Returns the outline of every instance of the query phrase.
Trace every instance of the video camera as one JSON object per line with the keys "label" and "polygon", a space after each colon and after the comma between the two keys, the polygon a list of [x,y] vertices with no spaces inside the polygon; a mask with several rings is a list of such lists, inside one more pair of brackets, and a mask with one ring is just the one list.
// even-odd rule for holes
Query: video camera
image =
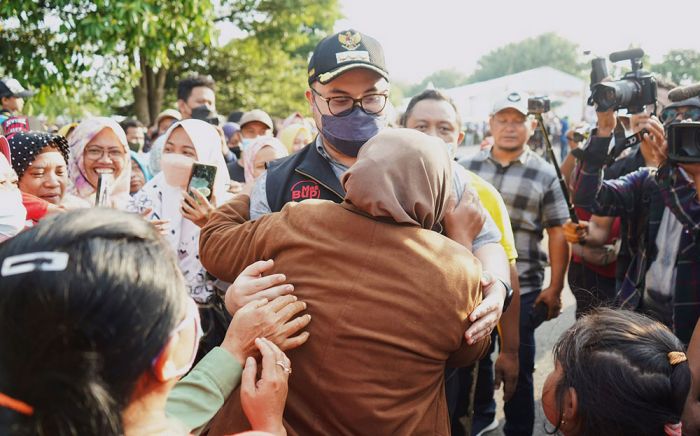
{"label": "video camera", "polygon": [[533,114],[542,114],[550,111],[550,100],[546,97],[540,96],[538,97],[530,97],[528,100],[528,113]]}
{"label": "video camera", "polygon": [[[666,128],[666,132],[668,147],[668,157],[670,161],[678,163],[696,163],[700,162],[700,122],[697,121],[685,122],[672,121]],[[696,83],[688,86],[680,86],[675,88],[669,92],[668,97],[672,102],[677,103],[700,96],[700,83]]]}
{"label": "video camera", "polygon": [[601,81],[608,77],[607,66],[604,58],[594,58],[591,63],[591,96],[589,100],[591,106],[594,102],[600,112],[611,110],[626,109],[632,114],[643,112],[646,105],[655,104],[657,95],[657,86],[655,78],[648,72],[642,70],[642,58],[645,52],[641,49],[631,49],[610,54],[609,59],[614,63],[630,59],[632,71],[625,74],[621,80],[606,82]]}
{"label": "video camera", "polygon": [[670,161],[678,163],[696,163],[700,162],[700,122],[683,122],[681,123],[673,123],[667,127],[668,157]]}

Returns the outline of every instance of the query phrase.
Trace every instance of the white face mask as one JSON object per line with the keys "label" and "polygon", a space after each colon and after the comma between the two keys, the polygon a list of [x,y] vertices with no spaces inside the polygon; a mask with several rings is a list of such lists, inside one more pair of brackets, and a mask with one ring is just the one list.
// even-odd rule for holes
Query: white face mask
{"label": "white face mask", "polygon": [[15,188],[9,189],[0,189],[0,202],[3,206],[0,209],[0,240],[14,236],[24,229],[26,220],[26,210],[22,202],[22,198],[20,190]]}
{"label": "white face mask", "polygon": [[163,153],[160,164],[167,184],[174,187],[185,189],[187,186],[192,169],[193,164],[195,160],[182,154],[168,153]]}

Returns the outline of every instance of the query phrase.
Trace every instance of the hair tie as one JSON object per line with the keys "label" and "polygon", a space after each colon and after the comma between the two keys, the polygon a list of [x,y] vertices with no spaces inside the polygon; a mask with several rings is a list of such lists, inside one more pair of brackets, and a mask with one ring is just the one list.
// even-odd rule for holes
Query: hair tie
{"label": "hair tie", "polygon": [[685,353],[683,352],[677,351],[673,351],[668,353],[668,359],[671,366],[674,366],[680,363],[687,361],[687,357]]}
{"label": "hair tie", "polygon": [[31,416],[34,412],[34,408],[26,403],[8,396],[0,392],[0,407],[4,407],[8,409],[12,410],[24,415]]}
{"label": "hair tie", "polygon": [[665,424],[664,429],[665,436],[682,436],[682,424],[683,423],[679,422],[674,424],[670,423]]}

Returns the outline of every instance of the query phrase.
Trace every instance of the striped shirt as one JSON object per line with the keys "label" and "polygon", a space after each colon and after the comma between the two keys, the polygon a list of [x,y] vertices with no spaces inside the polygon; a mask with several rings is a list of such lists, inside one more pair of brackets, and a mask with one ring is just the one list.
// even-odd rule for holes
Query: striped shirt
{"label": "striped shirt", "polygon": [[459,161],[465,168],[475,173],[493,185],[501,195],[508,209],[518,255],[517,266],[522,294],[542,290],[545,267],[547,263],[547,256],[541,246],[544,229],[563,225],[569,217],[567,206],[553,167],[526,146],[524,152],[507,166],[503,166],[493,158],[490,150],[483,150],[475,156]]}

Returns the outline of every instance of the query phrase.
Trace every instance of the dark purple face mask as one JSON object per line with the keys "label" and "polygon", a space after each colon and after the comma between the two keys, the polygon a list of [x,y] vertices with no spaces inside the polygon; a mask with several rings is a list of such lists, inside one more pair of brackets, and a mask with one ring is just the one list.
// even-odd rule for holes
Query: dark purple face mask
{"label": "dark purple face mask", "polygon": [[339,117],[331,115],[322,115],[322,127],[321,132],[324,138],[336,149],[345,155],[351,157],[357,157],[360,149],[366,142],[377,134],[380,130],[386,126],[386,117],[382,115],[372,115],[368,114],[359,108],[354,108],[351,113],[345,116]]}

